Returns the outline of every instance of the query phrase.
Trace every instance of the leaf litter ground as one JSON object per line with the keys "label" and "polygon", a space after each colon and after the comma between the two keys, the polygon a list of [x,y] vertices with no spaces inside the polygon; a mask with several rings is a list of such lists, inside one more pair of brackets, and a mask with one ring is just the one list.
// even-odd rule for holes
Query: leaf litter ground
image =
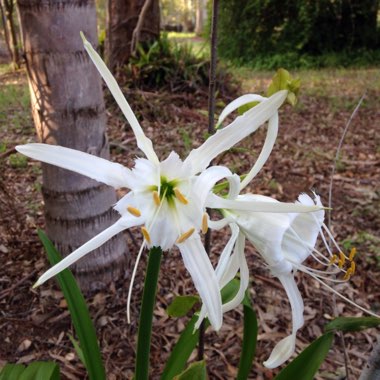
{"label": "leaf litter ground", "polygon": [[[327,205],[330,176],[337,147],[345,126],[360,97],[366,90],[365,100],[352,122],[339,157],[333,187],[332,229],[335,236],[348,251],[354,245],[359,251],[357,258],[358,272],[349,283],[336,288],[362,306],[380,312],[379,190],[380,170],[379,111],[380,81],[375,70],[301,72],[303,91],[296,109],[285,107],[280,113],[280,133],[271,157],[249,189],[253,192],[272,196],[282,201],[294,201],[300,192],[316,190]],[[60,364],[64,379],[83,379],[86,375],[69,339],[69,334],[74,334],[65,301],[55,282],[51,281],[34,291],[31,286],[48,265],[35,228],[44,228],[43,205],[40,193],[41,175],[39,164],[14,154],[13,145],[36,141],[28,104],[25,71],[13,73],[3,72],[0,78],[0,219],[0,366],[6,362],[28,363],[33,360],[54,360]],[[207,125],[207,95],[201,91],[190,94],[127,92],[132,108],[136,111],[145,131],[152,139],[161,159],[174,150],[183,156],[203,142]],[[126,302],[131,270],[105,289],[87,297],[91,314],[96,326],[108,379],[131,379],[133,374],[137,325],[146,259],[140,263],[132,298],[132,324],[126,324]],[[259,334],[256,358],[250,378],[269,380],[278,372],[265,369],[262,365],[276,342],[288,334],[291,327],[291,313],[287,298],[279,282],[270,275],[252,247],[248,245],[247,252],[252,282],[251,297],[259,319]],[[165,252],[160,276],[152,344],[151,379],[158,379],[170,351],[189,318],[172,319],[167,316],[165,310],[175,295],[194,294],[194,289],[178,251]],[[297,276],[300,289],[305,298],[305,325],[298,334],[297,353],[322,333],[323,327],[334,315],[361,316],[361,312],[337,298],[307,275],[301,274]],[[219,333],[207,331],[205,351],[210,379],[233,379],[236,375],[242,336],[242,308],[225,315],[223,327]],[[112,159],[129,166],[138,152],[131,130],[108,95],[108,129]],[[352,380],[358,378],[379,332],[374,329],[344,336]],[[217,160],[241,174],[250,167],[258,153],[265,137],[265,127]],[[344,359],[341,339],[337,336],[333,347],[317,378],[322,379],[344,379]],[[259,92],[265,90],[272,74],[239,71],[244,91]],[[126,234],[130,251],[126,258],[133,266],[141,241],[138,230]],[[212,261],[216,261],[228,237],[228,230],[213,235]]]}

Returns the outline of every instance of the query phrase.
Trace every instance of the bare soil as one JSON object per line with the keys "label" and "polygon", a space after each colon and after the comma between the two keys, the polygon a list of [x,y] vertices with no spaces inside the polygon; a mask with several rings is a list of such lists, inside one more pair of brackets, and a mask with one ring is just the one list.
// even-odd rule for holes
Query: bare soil
{"label": "bare soil", "polygon": [[[300,192],[316,191],[327,205],[330,179],[337,147],[344,128],[361,95],[367,90],[363,104],[353,119],[343,145],[333,180],[332,232],[346,251],[357,246],[357,274],[350,282],[335,288],[357,303],[380,313],[379,189],[380,169],[379,97],[380,87],[376,70],[330,72],[308,72],[300,74],[305,84],[299,103],[294,109],[287,105],[280,112],[281,128],[273,153],[262,171],[252,183],[250,191],[274,197],[282,201],[294,201]],[[36,233],[37,228],[44,228],[43,205],[40,193],[41,173],[38,163],[18,161],[12,154],[14,145],[36,140],[29,112],[22,103],[13,102],[0,119],[0,143],[6,144],[0,156],[0,366],[6,362],[28,363],[34,360],[54,360],[59,363],[63,379],[86,379],[86,374],[69,339],[69,334],[75,335],[65,301],[54,280],[36,289],[30,287],[48,267],[46,257]],[[204,92],[189,94],[126,92],[146,133],[153,141],[160,157],[164,159],[173,149],[184,158],[189,151],[203,142],[207,124],[207,99]],[[97,330],[108,379],[131,379],[133,374],[137,325],[145,264],[143,259],[134,285],[132,305],[132,324],[126,324],[126,303],[131,271],[126,272],[123,279],[116,279],[107,289],[87,297],[91,314]],[[247,252],[252,282],[251,296],[259,321],[257,353],[250,379],[272,380],[279,371],[266,369],[262,364],[277,341],[289,334],[291,329],[290,305],[280,283],[268,273],[264,264],[252,247],[248,245]],[[151,379],[158,379],[170,351],[189,318],[173,319],[168,317],[165,310],[175,295],[193,294],[194,289],[178,252],[174,250],[164,254],[157,298],[152,346]],[[296,277],[305,302],[305,326],[298,332],[297,353],[323,333],[323,326],[336,315],[361,316],[362,312],[338,298],[306,274],[300,273]],[[207,330],[205,355],[210,379],[235,379],[242,338],[242,308],[225,315],[223,327],[219,333]],[[337,335],[333,347],[317,378],[322,379],[357,379],[376,340],[378,330],[372,329],[357,333],[344,335],[346,351],[349,361],[350,376],[345,378],[342,340]],[[112,160],[131,166],[138,152],[132,132],[108,94],[109,135]],[[265,127],[249,137],[236,149],[218,158],[218,162],[226,164],[239,174],[245,172],[255,160],[265,137]],[[259,92],[265,88],[272,74],[242,73],[244,91]],[[25,71],[3,74],[0,78],[1,92],[7,85],[26,86]],[[228,237],[228,230],[213,235],[213,258],[215,263]],[[140,244],[139,232],[132,235],[126,233],[133,265]],[[22,128],[15,127],[14,121],[22,118]]]}

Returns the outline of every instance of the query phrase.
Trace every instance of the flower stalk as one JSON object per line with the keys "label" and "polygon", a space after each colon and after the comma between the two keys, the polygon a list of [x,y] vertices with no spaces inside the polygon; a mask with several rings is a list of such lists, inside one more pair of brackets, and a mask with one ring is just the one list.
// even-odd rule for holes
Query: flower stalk
{"label": "flower stalk", "polygon": [[162,249],[159,247],[152,247],[149,252],[147,269],[146,274],[143,292],[138,333],[137,349],[135,371],[135,378],[141,380],[149,380],[149,359],[151,338],[153,313],[155,303],[158,279],[159,272],[162,255]]}

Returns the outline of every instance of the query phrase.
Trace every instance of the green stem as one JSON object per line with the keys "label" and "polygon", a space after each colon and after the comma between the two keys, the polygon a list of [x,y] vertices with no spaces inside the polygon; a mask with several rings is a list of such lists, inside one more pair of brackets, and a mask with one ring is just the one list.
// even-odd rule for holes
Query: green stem
{"label": "green stem", "polygon": [[149,376],[149,361],[150,347],[152,327],[153,313],[155,302],[158,278],[162,253],[162,249],[159,247],[153,247],[150,249],[143,293],[138,333],[137,352],[136,356],[135,377],[136,380],[148,380]]}

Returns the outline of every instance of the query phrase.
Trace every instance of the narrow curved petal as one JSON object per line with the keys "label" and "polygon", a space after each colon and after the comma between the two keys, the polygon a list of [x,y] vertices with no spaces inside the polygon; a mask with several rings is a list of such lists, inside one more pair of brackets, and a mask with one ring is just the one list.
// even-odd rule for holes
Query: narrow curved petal
{"label": "narrow curved petal", "polygon": [[278,276],[286,292],[289,299],[292,311],[292,334],[283,339],[277,343],[268,360],[263,363],[268,368],[275,368],[287,361],[294,352],[295,351],[296,331],[303,326],[304,322],[303,314],[304,310],[304,306],[303,301],[295,281],[293,274],[289,273]]}
{"label": "narrow curved petal", "polygon": [[[215,271],[219,284],[220,290],[225,285],[221,285],[221,281],[223,276],[225,272],[230,270],[231,266],[229,265],[230,261],[231,253],[239,234],[239,228],[235,223],[230,224],[232,232],[231,236],[228,242],[223,250],[219,260]],[[207,315],[206,307],[203,304],[196,323],[194,328],[197,330],[202,322]],[[233,276],[234,277],[237,271],[237,269]]]}
{"label": "narrow curved petal", "polygon": [[244,211],[257,212],[280,213],[296,213],[315,212],[324,208],[316,205],[312,206],[296,203],[272,202],[250,200],[238,200],[226,199],[218,196],[214,194],[210,193],[207,198],[206,203],[206,207],[214,208],[219,209],[227,209]]}
{"label": "narrow curved petal", "polygon": [[220,256],[215,272],[219,282],[227,269],[229,260],[234,246],[239,235],[239,228],[235,223],[231,223],[230,225],[231,231],[231,236],[229,240],[223,250],[221,255]]}
{"label": "narrow curved petal", "polygon": [[146,137],[136,117],[124,96],[120,88],[112,74],[96,51],[95,51],[90,43],[86,39],[82,32],[81,36],[83,40],[84,46],[91,59],[102,77],[106,83],[115,100],[119,106],[128,121],[129,122],[136,137],[137,145],[151,162],[159,163],[159,161],[156,154],[153,149],[152,143],[150,139]]}
{"label": "narrow curved petal", "polygon": [[201,173],[196,179],[194,183],[194,189],[197,189],[197,196],[201,204],[203,205],[206,199],[208,194],[212,189],[216,183],[224,178],[233,177],[235,181],[241,181],[238,179],[236,179],[228,168],[221,166],[212,166]]}
{"label": "narrow curved petal", "polygon": [[133,182],[133,176],[131,171],[127,168],[121,165],[93,155],[76,150],[59,146],[46,144],[36,143],[16,146],[17,151],[31,158],[69,170],[73,171],[106,184],[115,188],[127,187],[131,189]]}
{"label": "narrow curved petal", "polygon": [[217,125],[216,128],[218,128],[223,122],[227,116],[240,107],[249,103],[256,102],[260,102],[266,99],[266,98],[256,94],[246,94],[239,97],[228,104],[223,110],[218,119]]}
{"label": "narrow curved petal", "polygon": [[276,93],[266,100],[251,109],[241,116],[237,117],[230,125],[218,131],[204,142],[200,147],[191,151],[185,162],[190,162],[192,170],[192,174],[196,174],[204,170],[217,155],[227,150],[256,130],[265,122],[273,116],[284,101],[287,95],[287,91],[281,91]]}
{"label": "narrow curved petal", "polygon": [[131,217],[130,219],[124,217],[120,219],[115,223],[97,235],[73,252],[63,259],[57,264],[44,273],[38,280],[34,286],[35,287],[40,285],[71,265],[72,264],[82,258],[89,253],[102,245],[120,232],[126,229],[136,225],[136,218]]}
{"label": "narrow curved petal", "polygon": [[266,163],[275,143],[278,133],[278,127],[279,123],[278,119],[278,114],[276,113],[269,119],[267,135],[262,149],[260,154],[251,170],[244,179],[241,184],[240,189],[241,190],[248,185],[253,178],[254,178],[264,165]]}
{"label": "narrow curved petal", "polygon": [[249,271],[247,263],[244,252],[245,244],[245,239],[244,235],[240,232],[236,245],[235,254],[238,256],[240,273],[240,286],[238,291],[234,298],[227,303],[223,304],[222,308],[223,312],[229,311],[235,308],[240,305],[244,298],[247,289],[249,284]]}
{"label": "narrow curved petal", "polygon": [[219,330],[222,324],[222,304],[218,281],[214,270],[198,234],[195,236],[190,238],[183,243],[179,244],[178,245],[182,255],[184,263],[192,278],[195,286],[205,306],[211,324],[215,330]]}

